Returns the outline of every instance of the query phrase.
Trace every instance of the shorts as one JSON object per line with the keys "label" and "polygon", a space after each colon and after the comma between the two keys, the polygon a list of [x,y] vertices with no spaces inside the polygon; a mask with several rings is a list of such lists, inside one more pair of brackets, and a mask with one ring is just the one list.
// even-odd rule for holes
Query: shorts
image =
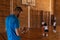
{"label": "shorts", "polygon": [[46,32],[48,32],[48,30],[43,30]]}
{"label": "shorts", "polygon": [[54,26],[54,29],[56,29],[56,26]]}

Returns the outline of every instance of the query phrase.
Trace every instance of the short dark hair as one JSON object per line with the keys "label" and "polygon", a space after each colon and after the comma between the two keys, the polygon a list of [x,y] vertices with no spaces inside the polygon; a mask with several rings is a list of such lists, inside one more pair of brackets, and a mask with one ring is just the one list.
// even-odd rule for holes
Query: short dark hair
{"label": "short dark hair", "polygon": [[23,11],[21,7],[20,8],[19,6],[15,8],[15,11],[19,11],[19,12]]}
{"label": "short dark hair", "polygon": [[44,26],[47,26],[47,23],[44,23]]}
{"label": "short dark hair", "polygon": [[17,14],[17,17],[19,17],[19,13],[22,11],[23,11],[21,7],[17,6],[15,9],[15,11],[16,11],[20,12]]}

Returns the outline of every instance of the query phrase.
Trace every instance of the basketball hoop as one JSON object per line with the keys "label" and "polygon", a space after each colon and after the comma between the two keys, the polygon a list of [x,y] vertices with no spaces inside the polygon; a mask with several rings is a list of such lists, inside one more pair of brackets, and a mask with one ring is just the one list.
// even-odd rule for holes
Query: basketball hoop
{"label": "basketball hoop", "polygon": [[31,6],[35,6],[35,0],[22,0],[22,4],[27,5],[28,9],[28,30],[30,27],[30,10]]}

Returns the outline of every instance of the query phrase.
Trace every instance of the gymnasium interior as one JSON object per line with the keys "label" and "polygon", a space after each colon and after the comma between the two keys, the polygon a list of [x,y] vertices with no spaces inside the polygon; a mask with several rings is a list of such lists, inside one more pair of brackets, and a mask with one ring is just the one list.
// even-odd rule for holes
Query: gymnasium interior
{"label": "gymnasium interior", "polygon": [[[59,30],[60,26],[59,28],[60,24],[60,0],[0,0],[0,40],[7,40],[7,36],[6,31],[5,21],[6,17],[10,15],[11,14],[13,14],[13,11],[15,7],[20,6],[23,10],[24,11],[20,14],[19,18],[20,22],[20,28],[21,30],[23,26],[24,27],[26,28],[27,32],[23,34],[20,32],[21,40],[60,40],[60,28]],[[48,31],[49,29],[48,35],[49,33],[48,37],[43,37],[42,34],[42,23],[41,25],[42,21],[43,19],[48,25]],[[53,32],[53,28],[51,24],[52,21],[50,20],[53,20],[53,14],[56,18],[56,33]]]}

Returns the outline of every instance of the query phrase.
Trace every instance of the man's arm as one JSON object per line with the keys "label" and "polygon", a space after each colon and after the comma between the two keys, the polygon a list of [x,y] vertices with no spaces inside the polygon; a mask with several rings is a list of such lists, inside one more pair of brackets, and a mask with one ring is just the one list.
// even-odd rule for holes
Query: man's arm
{"label": "man's arm", "polygon": [[19,29],[20,28],[15,28],[16,35],[19,36],[20,36]]}

